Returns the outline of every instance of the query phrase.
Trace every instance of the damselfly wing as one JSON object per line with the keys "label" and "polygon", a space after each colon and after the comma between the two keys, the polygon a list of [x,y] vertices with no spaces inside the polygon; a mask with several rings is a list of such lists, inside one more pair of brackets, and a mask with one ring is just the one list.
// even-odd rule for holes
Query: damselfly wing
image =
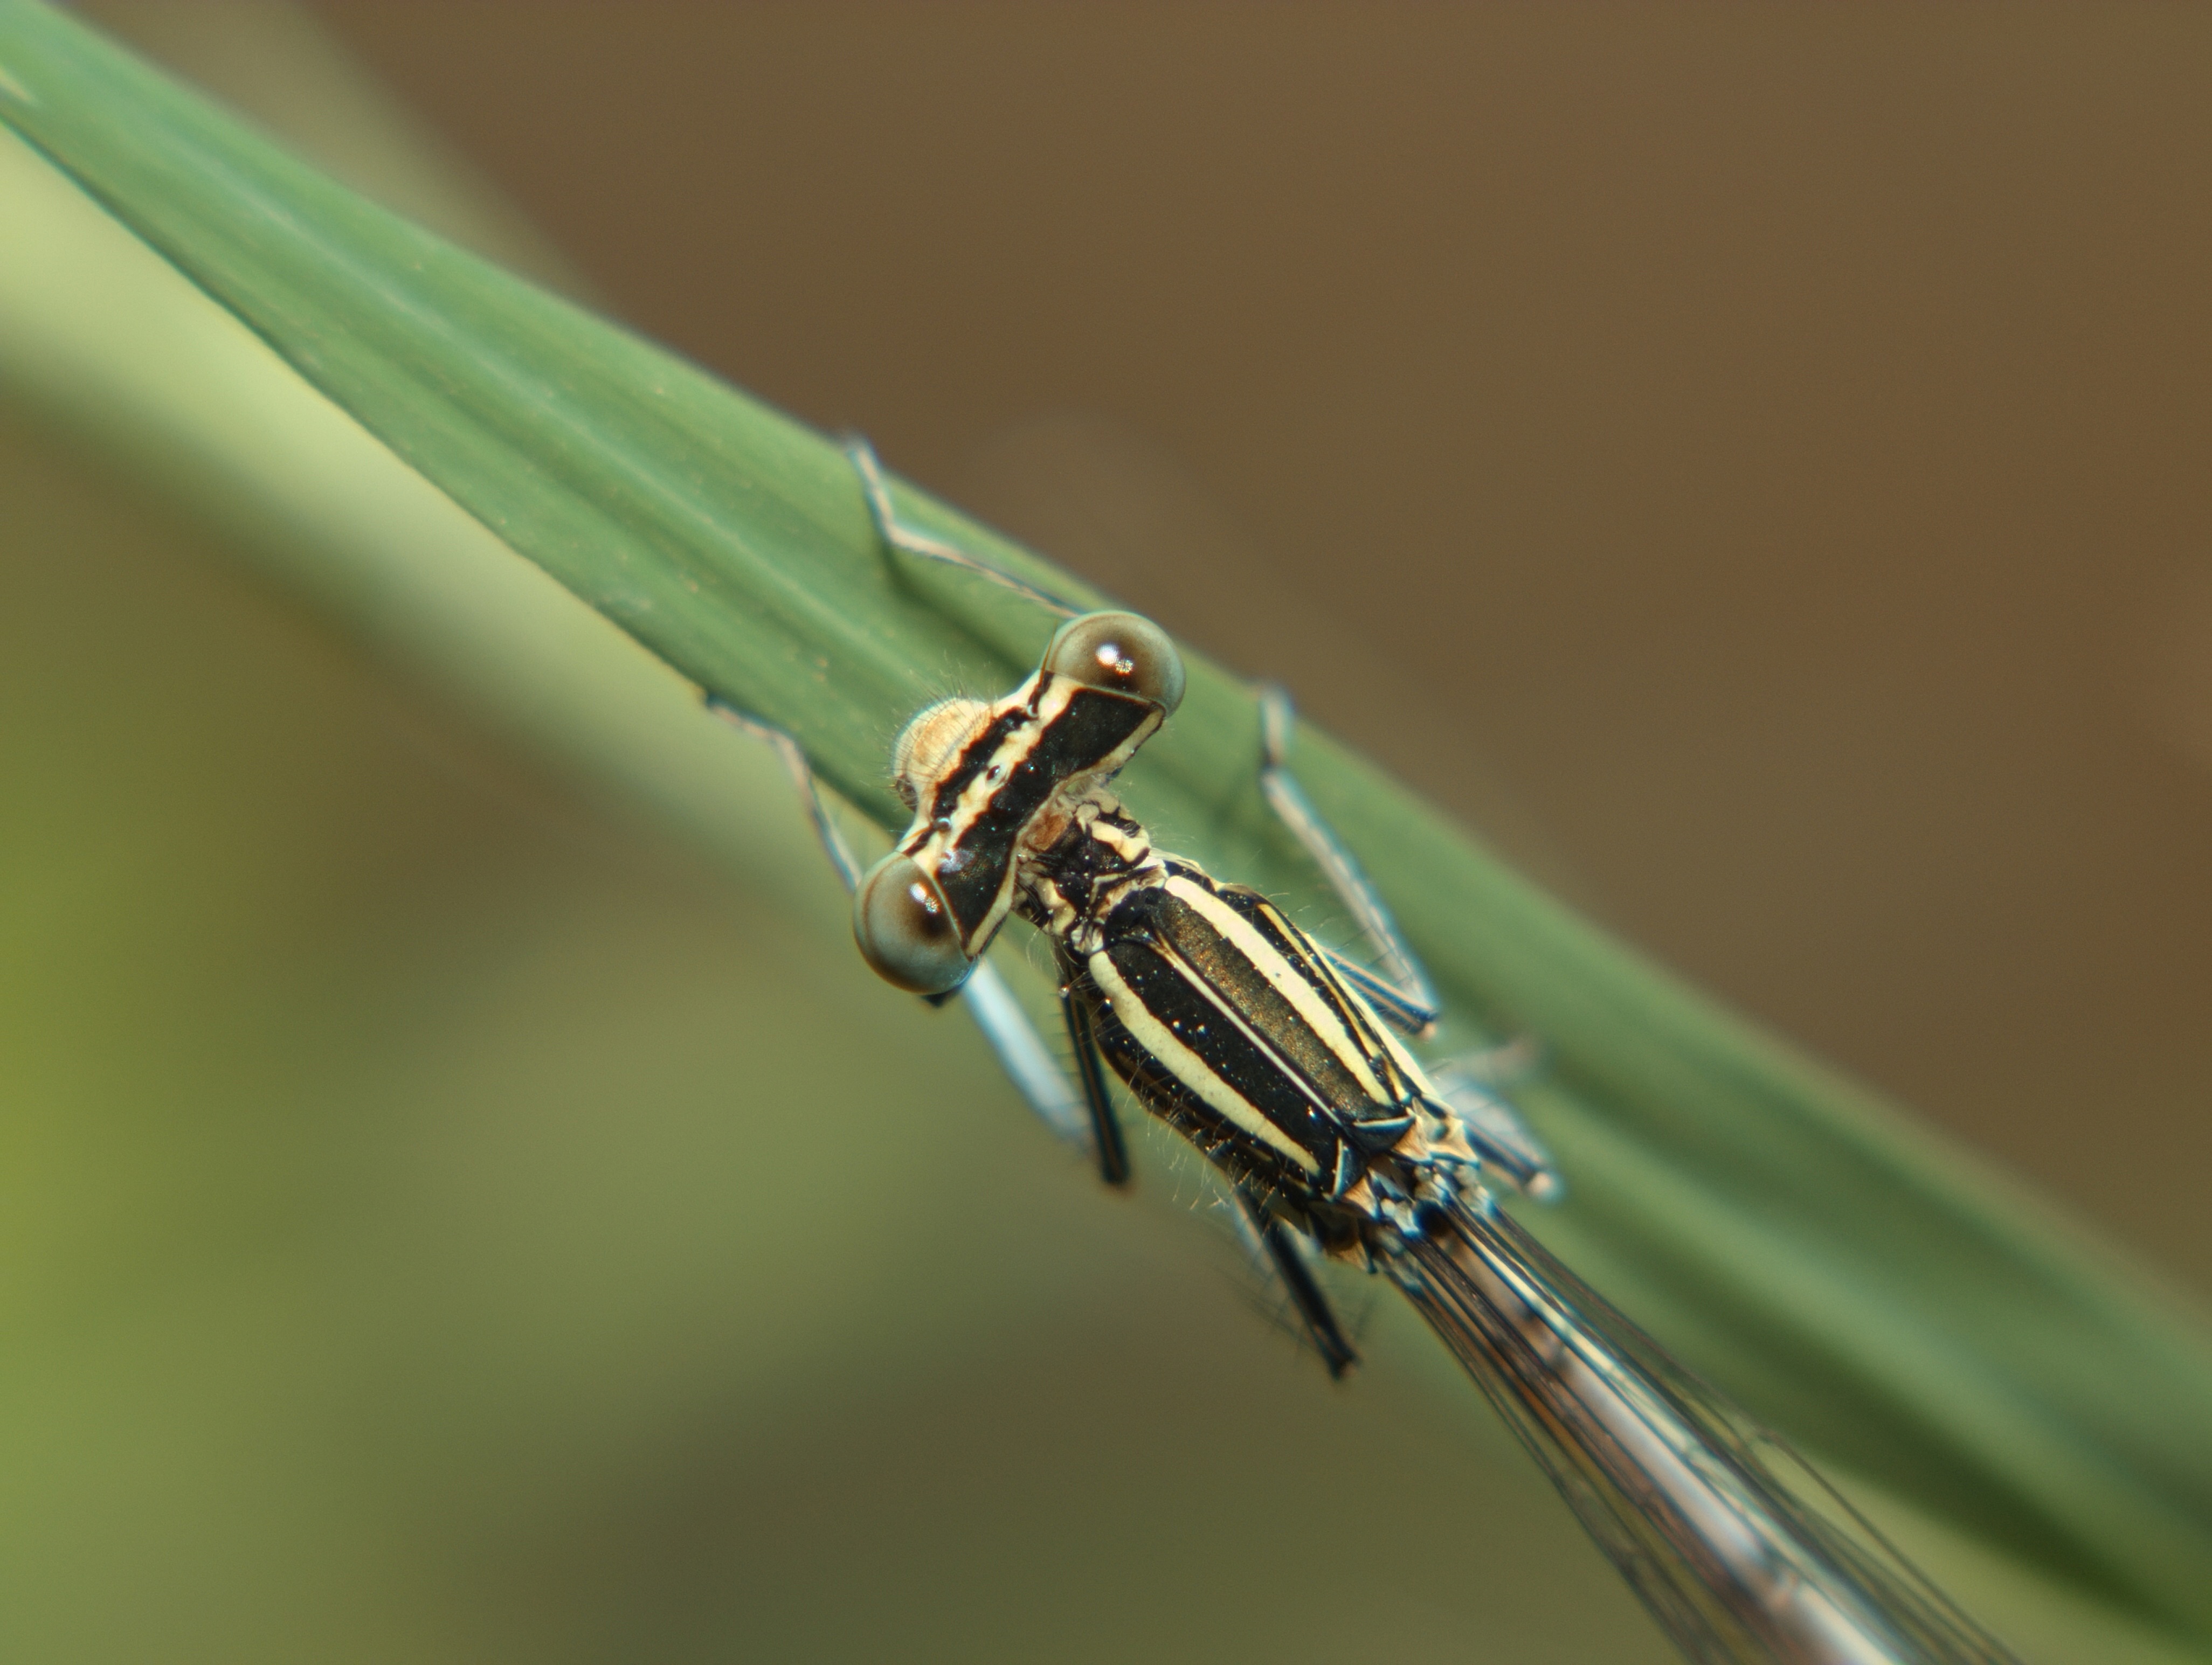
{"label": "damselfly wing", "polygon": [[1549,1474],[1595,1541],[1684,1654],[1698,1662],[1929,1662],[1947,1665],[2001,1665],[2014,1657],[1964,1614],[1785,1444],[1680,1365],[1482,1195],[1465,1197],[1386,1269]]}

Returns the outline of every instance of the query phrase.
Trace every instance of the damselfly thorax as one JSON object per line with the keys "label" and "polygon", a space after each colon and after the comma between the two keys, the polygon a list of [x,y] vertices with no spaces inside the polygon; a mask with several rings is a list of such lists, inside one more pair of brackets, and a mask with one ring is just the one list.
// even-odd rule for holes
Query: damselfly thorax
{"label": "damselfly thorax", "polygon": [[1306,1232],[1333,1255],[1369,1263],[1370,1246],[1395,1250],[1418,1204],[1445,1201],[1444,1168],[1474,1168],[1477,1158],[1421,1069],[1355,991],[1346,986],[1310,939],[1259,892],[1216,881],[1193,863],[1152,852],[1142,832],[1102,790],[1096,790],[1058,841],[1026,866],[1023,912],[1053,939],[1067,996],[1088,1008],[1099,1050],[1142,1104],[1191,1141],[1274,1218]]}

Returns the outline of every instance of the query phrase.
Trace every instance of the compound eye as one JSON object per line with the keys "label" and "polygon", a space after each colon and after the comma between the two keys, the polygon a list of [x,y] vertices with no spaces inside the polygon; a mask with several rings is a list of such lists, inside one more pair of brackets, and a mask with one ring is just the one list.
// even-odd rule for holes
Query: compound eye
{"label": "compound eye", "polygon": [[854,893],[854,931],[861,954],[878,973],[897,988],[924,995],[944,993],[961,984],[971,966],[962,948],[959,929],[935,883],[910,857],[896,851],[878,862],[864,875]]}
{"label": "compound eye", "polygon": [[1130,694],[1156,703],[1171,714],[1182,697],[1186,675],[1179,653],[1164,630],[1133,612],[1109,611],[1084,615],[1066,621],[1054,636],[1042,661],[1043,670],[1103,690]]}

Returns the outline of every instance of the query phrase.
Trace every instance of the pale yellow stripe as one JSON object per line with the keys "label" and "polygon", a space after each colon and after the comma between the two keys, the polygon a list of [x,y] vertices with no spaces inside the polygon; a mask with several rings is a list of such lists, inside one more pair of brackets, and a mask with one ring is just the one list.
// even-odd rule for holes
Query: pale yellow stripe
{"label": "pale yellow stripe", "polygon": [[1182,1085],[1233,1125],[1277,1150],[1310,1174],[1320,1172],[1317,1160],[1204,1064],[1200,1058],[1146,1008],[1103,951],[1092,954],[1087,963],[1093,979],[1104,993],[1115,1015],[1140,1046],[1171,1072]]}
{"label": "pale yellow stripe", "polygon": [[[969,825],[983,811],[1017,766],[1035,746],[1044,728],[1064,711],[1076,686],[1057,678],[1041,701],[1036,719],[1015,727],[1003,740],[990,759],[998,772],[987,766],[963,788],[951,815],[950,841],[956,844]],[[1025,706],[1039,672],[1034,674],[1012,694],[992,707],[991,719]]]}
{"label": "pale yellow stripe", "polygon": [[[1041,702],[1038,720],[1015,727],[1001,742],[990,758],[997,773],[987,766],[965,786],[949,814],[949,828],[932,832],[909,851],[933,869],[945,851],[957,845],[1036,741],[1044,724],[1064,710],[1072,692],[1062,680]],[[1010,863],[995,898],[963,946],[971,957],[980,954],[998,932],[1010,911],[1014,889],[1014,864]],[[1007,711],[1025,706],[1038,672],[1027,680],[1010,695],[989,706],[978,726],[994,721]],[[948,767],[957,755],[957,751],[942,760]],[[926,809],[930,794],[921,795]]]}
{"label": "pale yellow stripe", "polygon": [[[1379,1105],[1391,1102],[1364,1054],[1333,1010],[1297,966],[1285,960],[1247,920],[1201,886],[1181,877],[1170,879],[1167,887],[1240,950],[1285,999],[1351,1074],[1363,1092]],[[1313,964],[1358,1009],[1366,1009],[1358,996],[1328,973],[1316,954]]]}
{"label": "pale yellow stripe", "polygon": [[1279,1049],[1251,1026],[1220,991],[1182,955],[1163,947],[1158,951],[1179,975],[1278,1069],[1278,1073],[1301,1093],[1317,1112],[1332,1122],[1342,1121],[1336,1110],[1283,1057]]}
{"label": "pale yellow stripe", "polygon": [[1152,855],[1149,840],[1140,831],[1133,837],[1102,820],[1092,823],[1088,830],[1091,837],[1103,845],[1132,865],[1140,864]]}

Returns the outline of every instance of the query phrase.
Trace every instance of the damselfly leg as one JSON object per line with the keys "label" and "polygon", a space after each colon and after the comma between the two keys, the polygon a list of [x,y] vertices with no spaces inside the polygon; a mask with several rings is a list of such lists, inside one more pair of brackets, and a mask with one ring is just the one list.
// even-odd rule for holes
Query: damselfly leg
{"label": "damselfly leg", "polygon": [[888,548],[915,557],[944,563],[973,573],[1033,601],[1060,617],[1073,616],[1083,609],[1044,590],[979,559],[947,541],[900,519],[872,446],[865,437],[848,433],[842,443],[860,481],[864,495],[879,537]]}
{"label": "damselfly leg", "polygon": [[[1127,1181],[1128,1163],[1119,1126],[1109,1119],[1102,1127],[1110,1138],[1102,1137],[1097,1100],[1079,1097],[1010,987],[988,962],[977,962],[957,991],[922,997],[927,1004],[940,1005],[957,996],[1033,1113],[1062,1141],[1094,1154],[1103,1172],[1114,1184]],[[711,711],[737,729],[766,742],[776,752],[805,808],[825,857],[850,893],[864,872],[829,808],[821,785],[797,742],[787,733],[710,695],[705,702]]]}
{"label": "damselfly leg", "polygon": [[1288,692],[1270,683],[1259,689],[1261,750],[1258,781],[1270,808],[1324,875],[1378,955],[1388,977],[1379,975],[1334,954],[1331,958],[1382,1016],[1413,1038],[1428,1038],[1439,1014],[1439,1002],[1427,976],[1405,941],[1392,916],[1347,848],[1315,808],[1287,766],[1295,713]]}
{"label": "damselfly leg", "polygon": [[1101,1060],[1094,1027],[1088,1008],[1075,997],[1066,978],[1063,976],[1059,994],[1075,1067],[1088,1109],[1092,1144],[1097,1153],[1102,1179],[1110,1186],[1127,1185],[1132,1175],[1123,1132]]}
{"label": "damselfly leg", "polygon": [[1264,1204],[1247,1186],[1235,1187],[1236,1203],[1263,1269],[1281,1285],[1306,1338],[1334,1379],[1340,1379],[1358,1363],[1358,1357],[1316,1276],[1302,1236],[1273,1218]]}
{"label": "damselfly leg", "polygon": [[849,893],[856,887],[863,870],[833,818],[817,778],[802,748],[792,736],[710,693],[703,701],[709,711],[732,726],[767,743],[777,754],[807,811],[817,839],[825,856]]}

